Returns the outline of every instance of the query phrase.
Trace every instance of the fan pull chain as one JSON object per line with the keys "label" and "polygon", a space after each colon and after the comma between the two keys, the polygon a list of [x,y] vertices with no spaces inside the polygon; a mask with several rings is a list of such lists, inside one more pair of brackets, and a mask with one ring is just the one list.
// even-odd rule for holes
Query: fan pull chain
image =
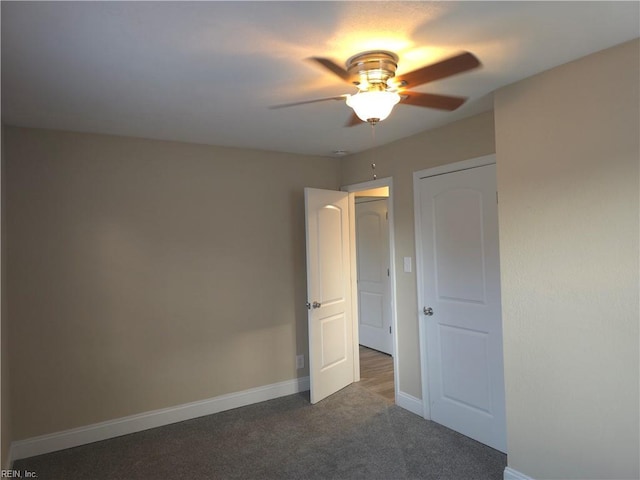
{"label": "fan pull chain", "polygon": [[372,148],[372,154],[374,162],[371,163],[372,173],[373,177],[373,181],[377,179],[377,175],[375,171],[376,167],[375,159],[376,155],[376,146],[375,127],[375,123],[371,122],[372,142],[373,147]]}

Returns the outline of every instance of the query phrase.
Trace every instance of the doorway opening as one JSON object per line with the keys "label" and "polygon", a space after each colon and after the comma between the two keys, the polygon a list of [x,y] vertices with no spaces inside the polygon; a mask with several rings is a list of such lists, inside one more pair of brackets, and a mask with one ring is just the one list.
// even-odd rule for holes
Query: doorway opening
{"label": "doorway opening", "polygon": [[391,179],[387,178],[343,187],[344,191],[350,192],[353,223],[355,276],[352,289],[357,308],[354,354],[354,367],[361,386],[381,396],[391,403],[395,403],[397,388],[396,320],[394,296],[393,239],[393,217],[392,212]]}

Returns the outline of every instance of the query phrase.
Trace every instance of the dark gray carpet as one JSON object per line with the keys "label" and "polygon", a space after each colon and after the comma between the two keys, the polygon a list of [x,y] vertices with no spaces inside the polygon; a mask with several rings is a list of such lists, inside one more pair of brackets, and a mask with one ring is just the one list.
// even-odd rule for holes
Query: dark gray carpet
{"label": "dark gray carpet", "polygon": [[34,471],[40,480],[109,479],[146,480],[177,479],[365,479],[501,480],[506,463],[505,455],[437,424],[425,420],[364,389],[355,383],[314,406],[309,404],[308,393],[289,396],[225,412],[96,443],[15,462],[14,468]]}

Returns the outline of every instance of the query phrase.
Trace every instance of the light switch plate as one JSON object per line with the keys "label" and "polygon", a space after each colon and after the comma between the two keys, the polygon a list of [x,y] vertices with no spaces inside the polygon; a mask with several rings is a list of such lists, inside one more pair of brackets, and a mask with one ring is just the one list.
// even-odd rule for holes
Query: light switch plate
{"label": "light switch plate", "polygon": [[403,258],[404,262],[404,272],[407,273],[411,273],[412,271],[412,257],[405,257]]}

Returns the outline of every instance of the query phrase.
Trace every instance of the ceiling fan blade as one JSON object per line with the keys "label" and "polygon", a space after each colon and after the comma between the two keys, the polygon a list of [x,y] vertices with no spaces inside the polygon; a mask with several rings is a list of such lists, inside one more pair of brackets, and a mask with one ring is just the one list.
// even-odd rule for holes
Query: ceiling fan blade
{"label": "ceiling fan blade", "polygon": [[356,112],[352,112],[352,114],[348,121],[346,122],[345,127],[351,127],[363,123],[363,121],[354,113]]}
{"label": "ceiling fan blade", "polygon": [[395,78],[395,82],[413,87],[458,74],[475,68],[481,65],[479,61],[472,53],[466,52],[450,58],[421,68]]}
{"label": "ceiling fan blade", "polygon": [[346,70],[331,60],[327,58],[317,57],[310,57],[308,60],[314,61],[330,71],[339,77],[346,82],[351,83],[353,78],[351,74]]}
{"label": "ceiling fan blade", "polygon": [[277,109],[306,104],[315,103],[332,100],[344,100],[349,94],[342,94],[344,95],[316,99],[296,102],[271,106],[268,108],[273,109]]}
{"label": "ceiling fan blade", "polygon": [[401,98],[400,103],[422,107],[432,108],[441,110],[452,111],[458,108],[466,101],[466,97],[460,97],[407,91],[400,92]]}

